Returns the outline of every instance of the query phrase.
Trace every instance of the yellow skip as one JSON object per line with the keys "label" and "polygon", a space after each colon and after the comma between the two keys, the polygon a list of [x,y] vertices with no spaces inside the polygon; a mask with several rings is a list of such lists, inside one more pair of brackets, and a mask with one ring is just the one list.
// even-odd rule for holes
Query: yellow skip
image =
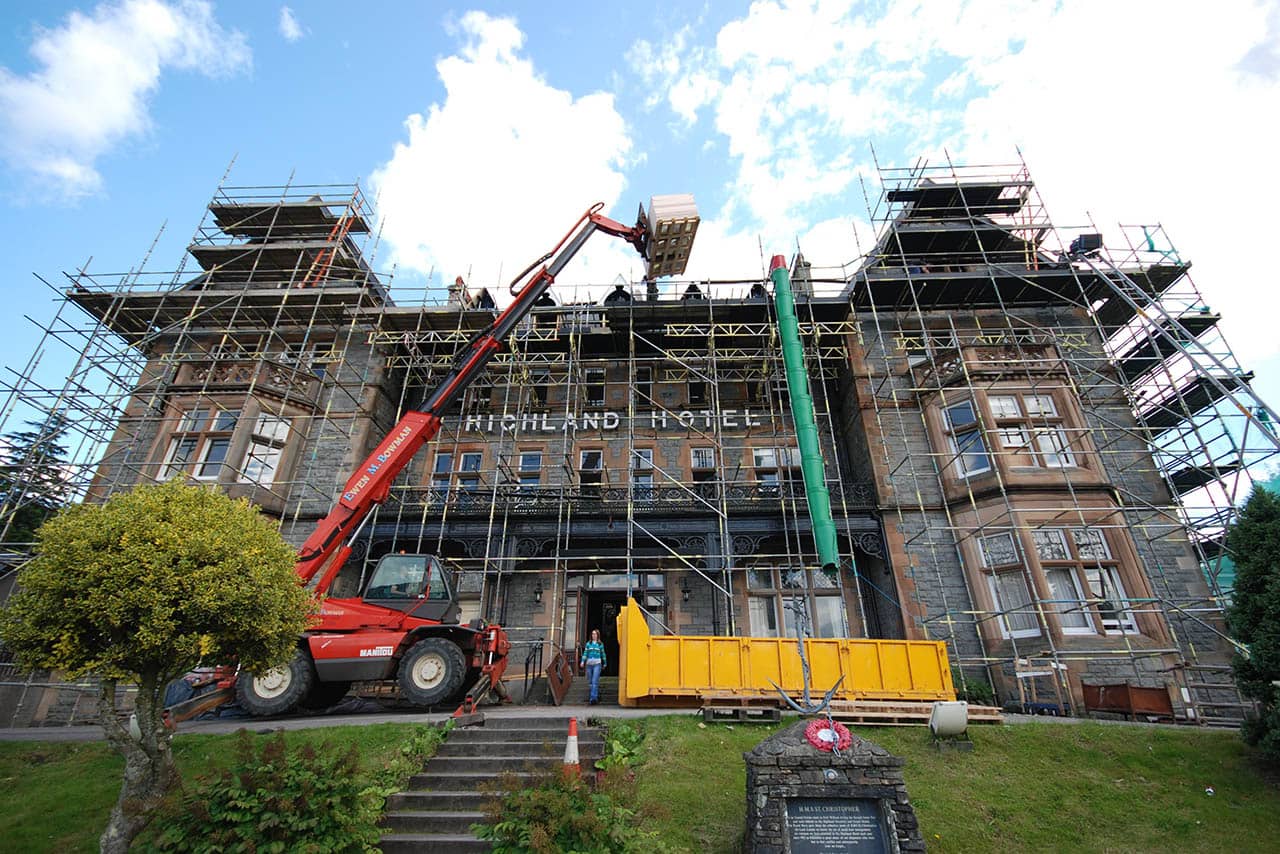
{"label": "yellow skip", "polygon": [[[617,618],[619,645],[619,701],[622,706],[664,705],[663,700],[694,700],[708,694],[754,697],[777,697],[772,681],[797,698],[803,690],[802,669],[795,638],[716,637],[712,636],[651,636],[642,610],[630,599]],[[914,700],[919,701],[956,699],[944,642],[926,641],[827,638],[806,640],[806,651],[811,673],[810,695],[821,697],[843,674],[844,680],[834,699]]]}

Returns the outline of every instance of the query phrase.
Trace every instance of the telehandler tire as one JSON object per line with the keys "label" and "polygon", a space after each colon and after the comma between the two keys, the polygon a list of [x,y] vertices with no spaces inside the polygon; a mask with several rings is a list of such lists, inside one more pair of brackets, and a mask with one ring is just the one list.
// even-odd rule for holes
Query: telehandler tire
{"label": "telehandler tire", "polygon": [[461,649],[447,638],[431,637],[417,642],[402,659],[398,670],[398,682],[403,697],[414,705],[429,706],[442,702],[460,689],[467,670],[466,661]]}
{"label": "telehandler tire", "polygon": [[309,653],[300,647],[288,663],[259,675],[242,670],[236,683],[236,699],[245,710],[256,716],[269,716],[286,714],[294,709],[307,696],[316,680],[315,669]]}

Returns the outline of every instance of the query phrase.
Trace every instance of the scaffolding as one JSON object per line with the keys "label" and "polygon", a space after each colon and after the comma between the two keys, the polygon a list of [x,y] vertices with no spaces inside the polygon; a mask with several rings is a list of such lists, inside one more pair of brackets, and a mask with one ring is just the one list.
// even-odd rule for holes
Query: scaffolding
{"label": "scaffolding", "polygon": [[[556,288],[525,320],[375,513],[331,592],[358,596],[375,560],[393,550],[439,553],[453,569],[464,616],[500,621],[532,659],[545,647],[572,661],[581,635],[631,595],[656,633],[916,637],[947,641],[962,689],[994,683],[1005,698],[1022,696],[1026,674],[1047,674],[1056,704],[1078,712],[1079,679],[1174,680],[1200,719],[1230,716],[1222,671],[1229,648],[1221,621],[1223,534],[1258,467],[1275,455],[1274,415],[1253,393],[1181,259],[1158,227],[1122,227],[1105,247],[1076,239],[1098,230],[1054,227],[1023,164],[960,169],[951,165],[879,170],[883,189],[866,197],[878,242],[849,264],[819,269],[797,254],[791,270],[842,562],[837,572],[818,570],[767,279],[675,281],[658,293],[643,281]],[[219,187],[176,272],[73,273],[51,291],[58,305],[31,360],[6,375],[0,434],[33,423],[68,449],[57,465],[64,500],[100,500],[133,484],[181,475],[253,499],[301,544],[352,470],[405,411],[415,408],[475,334],[490,322],[502,282],[406,285],[374,270],[378,239],[371,208],[358,186]],[[0,704],[0,724],[73,721],[82,689],[0,663],[0,683],[17,699]],[[9,489],[0,516],[5,526],[36,490]],[[14,579],[26,546],[11,542],[0,584]],[[54,702],[40,690],[61,685]]]}
{"label": "scaffolding", "polygon": [[[1053,224],[1023,162],[963,168],[950,162],[879,168],[880,192],[863,191],[878,240],[851,272],[846,266],[825,275],[847,282],[844,292],[862,323],[852,360],[870,447],[868,457],[916,623],[929,637],[948,641],[963,672],[984,672],[1018,696],[1029,673],[1051,682],[1057,711],[1080,711],[1083,680],[1175,685],[1181,715],[1211,722],[1239,719],[1243,707],[1226,674],[1232,644],[1225,631],[1224,534],[1253,482],[1276,453],[1275,414],[1253,392],[1186,264],[1158,225],[1121,227],[1104,236],[1096,226],[1069,227]],[[954,596],[956,573],[967,581]]]}
{"label": "scaffolding", "polygon": [[[559,289],[565,303],[537,308],[511,336],[509,350],[491,362],[489,380],[469,390],[456,417],[447,418],[423,466],[430,478],[399,484],[372,524],[370,560],[392,548],[407,547],[443,553],[455,561],[475,612],[499,619],[517,641],[543,637],[554,646],[571,651],[576,645],[580,591],[602,578],[639,600],[656,632],[749,633],[751,601],[770,597],[774,632],[790,618],[780,609],[786,584],[795,584],[796,598],[835,597],[842,602],[839,631],[866,632],[864,593],[851,572],[815,582],[773,574],[778,567],[799,574],[815,564],[787,400],[780,348],[760,282],[701,282],[671,300],[643,301],[643,283],[616,288],[603,299],[574,299],[573,289]],[[389,363],[406,374],[402,407],[451,367],[453,355],[491,315],[447,308],[385,311],[372,341],[392,352]],[[838,414],[827,407],[822,423],[830,486],[843,503],[838,515],[850,564],[858,547],[874,554],[879,532],[869,485],[852,482],[839,436]],[[856,329],[842,300],[810,304],[802,327],[827,392],[818,398],[825,407],[838,395],[844,338]],[[704,623],[672,622],[672,598],[707,609]],[[533,609],[545,592],[550,609]],[[715,289],[715,300],[694,296]]]}
{"label": "scaffolding", "polygon": [[[816,571],[779,346],[762,280],[677,282],[660,298],[646,281],[557,290],[519,326],[503,352],[378,509],[331,592],[357,596],[374,561],[391,550],[434,551],[451,564],[465,616],[502,621],[519,644],[552,646],[571,658],[588,608],[606,608],[631,595],[645,608],[654,631],[793,633],[800,624],[831,635],[895,632],[900,620],[881,602],[868,604],[858,573]],[[358,186],[219,187],[176,270],[114,274],[82,269],[51,289],[58,308],[29,364],[6,378],[3,432],[27,421],[43,425],[74,450],[58,461],[63,499],[98,501],[137,483],[182,476],[248,497],[276,520],[291,543],[304,540],[352,469],[406,410],[417,406],[466,343],[491,320],[500,283],[457,283],[446,289],[398,285],[372,267],[377,241],[372,211]],[[839,387],[847,382],[843,341],[857,329],[843,300],[801,302],[801,330],[820,381],[815,383],[828,475],[849,567],[869,560],[885,573],[870,485],[854,481],[840,437]],[[45,675],[25,677],[6,661],[0,680],[18,696],[0,711],[6,722],[73,722],[83,709],[47,698],[86,692]],[[35,491],[10,490],[0,518],[8,520]],[[10,543],[15,557],[29,544]]]}
{"label": "scaffolding", "polygon": [[[23,507],[49,498],[48,480],[56,481],[56,501],[99,501],[134,484],[182,474],[252,500],[288,528],[330,506],[335,474],[324,467],[323,448],[356,444],[382,414],[374,397],[382,376],[371,361],[348,358],[362,348],[368,333],[355,322],[351,310],[386,304],[390,295],[367,261],[376,248],[371,209],[356,185],[289,185],[281,187],[220,187],[207,207],[178,269],[161,272],[146,270],[149,258],[125,274],[78,269],[60,285],[45,282],[57,302],[53,318],[43,324],[41,341],[25,366],[4,376],[0,429],[6,436],[23,425],[66,451],[54,460],[34,455],[8,461],[13,483],[6,490],[0,516],[5,535]],[[92,711],[92,695],[39,674],[24,677],[1,649],[0,684],[14,698],[0,710],[7,722],[30,722],[34,715],[69,723]],[[0,581],[10,587],[30,546],[6,535],[8,560]],[[54,709],[31,689],[60,685]]]}

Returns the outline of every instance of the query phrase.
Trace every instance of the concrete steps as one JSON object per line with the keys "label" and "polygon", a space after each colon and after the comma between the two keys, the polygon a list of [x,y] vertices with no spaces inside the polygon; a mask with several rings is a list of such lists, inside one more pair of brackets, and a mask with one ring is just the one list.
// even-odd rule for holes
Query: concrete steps
{"label": "concrete steps", "polygon": [[[527,786],[562,766],[568,728],[568,717],[505,717],[488,719],[483,726],[456,729],[420,773],[413,775],[405,791],[390,796],[381,824],[385,832],[379,844],[385,854],[417,854],[421,852],[456,852],[489,851],[490,844],[473,836],[470,825],[484,822],[484,804],[495,797],[504,781]],[[579,749],[582,766],[589,767],[604,754],[603,735],[579,720]]]}
{"label": "concrete steps", "polygon": [[[561,705],[566,706],[584,706],[588,704],[589,696],[589,684],[585,676],[575,676],[573,681]],[[600,706],[618,706],[618,677],[601,677],[599,690]]]}

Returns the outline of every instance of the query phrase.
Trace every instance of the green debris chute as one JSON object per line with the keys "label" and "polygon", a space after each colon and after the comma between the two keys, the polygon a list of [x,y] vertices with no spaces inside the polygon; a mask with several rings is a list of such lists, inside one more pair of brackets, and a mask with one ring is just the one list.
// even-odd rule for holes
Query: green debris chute
{"label": "green debris chute", "polygon": [[774,286],[774,298],[787,378],[792,415],[798,442],[807,503],[819,562],[824,568],[838,566],[839,560],[836,531],[831,512],[829,494],[825,482],[825,468],[819,443],[812,397],[810,391],[791,283],[784,256],[773,256],[770,275]]}

